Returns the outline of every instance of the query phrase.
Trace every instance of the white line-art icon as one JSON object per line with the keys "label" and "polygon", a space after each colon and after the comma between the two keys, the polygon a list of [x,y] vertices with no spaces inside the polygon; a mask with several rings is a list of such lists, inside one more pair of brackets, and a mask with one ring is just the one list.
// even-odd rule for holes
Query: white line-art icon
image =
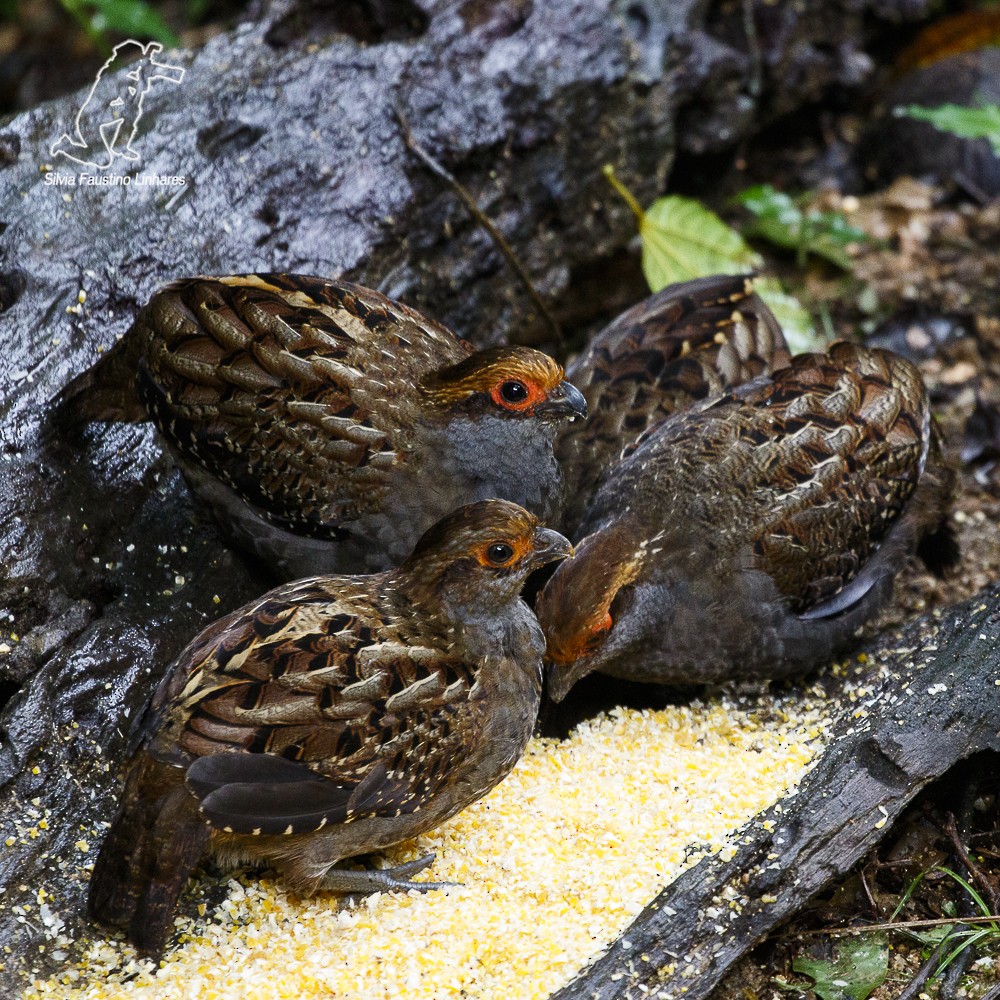
{"label": "white line-art icon", "polygon": [[[81,165],[101,170],[109,169],[116,157],[135,162],[141,158],[132,146],[143,110],[144,97],[156,81],[162,80],[176,85],[182,81],[185,73],[183,68],[160,63],[156,58],[164,46],[156,42],[143,43],[131,39],[115,46],[111,56],[98,73],[92,88],[75,121],[75,134],[64,133],[50,148],[52,158],[60,155]],[[129,71],[122,76],[113,73],[129,63]],[[140,57],[134,62],[129,62],[137,53]]]}

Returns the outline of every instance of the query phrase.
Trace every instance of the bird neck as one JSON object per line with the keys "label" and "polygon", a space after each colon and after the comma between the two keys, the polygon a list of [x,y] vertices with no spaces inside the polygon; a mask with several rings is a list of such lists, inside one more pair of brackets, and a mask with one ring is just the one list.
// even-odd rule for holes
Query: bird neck
{"label": "bird neck", "polygon": [[499,498],[517,503],[545,520],[555,512],[561,499],[562,479],[553,451],[553,426],[542,422],[485,413],[470,415],[454,415],[446,422],[423,427],[423,447],[436,456],[439,464],[436,478],[441,490],[454,490],[454,506],[481,500]]}
{"label": "bird neck", "polygon": [[393,595],[391,600],[401,602],[412,611],[455,628],[471,622],[477,623],[501,616],[518,600],[520,585],[508,579],[482,581],[477,574],[470,574],[468,565],[453,559],[439,560],[434,552],[421,556],[412,556],[397,570],[386,575],[386,587]]}

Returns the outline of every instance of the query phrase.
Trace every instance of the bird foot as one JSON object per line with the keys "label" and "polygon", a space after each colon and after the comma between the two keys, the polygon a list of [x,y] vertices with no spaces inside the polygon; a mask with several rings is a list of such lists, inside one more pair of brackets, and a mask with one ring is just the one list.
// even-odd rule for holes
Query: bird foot
{"label": "bird foot", "polygon": [[383,869],[350,870],[340,869],[333,869],[327,872],[323,879],[323,888],[352,897],[362,897],[376,892],[417,890],[423,892],[450,887],[457,883],[447,882],[418,882],[410,880],[412,876],[424,870],[433,863],[436,856],[432,853],[397,866]]}

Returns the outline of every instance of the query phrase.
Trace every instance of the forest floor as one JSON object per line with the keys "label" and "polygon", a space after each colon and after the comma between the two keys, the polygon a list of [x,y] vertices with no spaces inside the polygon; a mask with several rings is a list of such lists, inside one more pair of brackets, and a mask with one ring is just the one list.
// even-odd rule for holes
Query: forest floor
{"label": "forest floor", "polygon": [[[920,364],[957,478],[953,520],[962,555],[958,569],[940,580],[915,563],[897,583],[894,602],[866,631],[873,636],[923,613],[961,602],[1000,577],[1000,310],[1000,199],[976,199],[957,189],[903,177],[877,192],[845,195],[834,180],[811,192],[801,207],[840,212],[870,238],[851,250],[853,265],[848,273],[819,263],[803,269],[786,260],[774,262],[786,285],[837,335],[896,350]],[[864,964],[872,949],[889,948],[889,972],[872,1000],[950,1000],[1000,996],[1000,923],[975,926],[984,933],[972,944],[973,931],[946,921],[957,916],[984,915],[980,900],[992,915],[1000,912],[1000,772],[992,755],[973,759],[919,796],[878,848],[848,876],[742,961],[716,991],[716,1000],[774,1000],[809,996],[825,1000],[870,995],[863,988]],[[834,928],[879,925],[891,921],[940,921],[937,926],[845,937],[829,932]],[[834,982],[814,981],[806,970],[815,959]],[[947,872],[962,876],[974,893]]]}

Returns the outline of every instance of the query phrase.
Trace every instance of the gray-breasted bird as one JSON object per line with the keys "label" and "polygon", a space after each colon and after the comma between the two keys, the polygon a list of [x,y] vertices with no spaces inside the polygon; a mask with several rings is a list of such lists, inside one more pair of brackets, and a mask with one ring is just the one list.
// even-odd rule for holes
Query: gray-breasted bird
{"label": "gray-breasted bird", "polygon": [[513,500],[550,522],[562,507],[563,483],[552,445],[559,426],[586,413],[585,400],[550,357],[527,347],[499,347],[477,351],[416,311],[361,286],[301,275],[263,274],[180,280],[158,291],[140,312],[131,330],[97,365],[77,378],[61,395],[56,421],[64,427],[90,420],[153,420],[176,457],[193,491],[214,510],[223,529],[237,546],[255,554],[286,579],[324,572],[366,572],[389,568],[405,558],[422,532],[459,505],[493,497]]}
{"label": "gray-breasted bird", "polygon": [[947,518],[954,476],[944,463],[921,375],[912,364],[888,352],[839,342],[827,354],[798,355],[788,367],[682,411],[650,429],[610,472],[582,520],[577,557],[554,572],[536,606],[548,642],[550,692],[559,701],[578,679],[593,671],[638,681],[676,684],[786,675],[821,663],[844,644],[890,595],[895,574],[915,550],[939,571],[958,559]]}
{"label": "gray-breasted bird", "polygon": [[543,636],[534,615],[518,595],[529,572],[573,553],[569,542],[516,504],[495,499],[461,507],[427,531],[399,569],[364,577],[315,577],[283,585],[204,629],[172,664],[141,723],[120,809],[95,865],[89,892],[89,912],[101,922],[122,926],[141,953],[159,954],[171,930],[176,900],[193,867],[207,851],[228,865],[260,860],[279,868],[288,887],[305,894],[324,889],[351,893],[435,887],[409,879],[433,860],[429,857],[391,869],[358,872],[337,867],[339,860],[378,851],[429,830],[482,796],[501,780],[520,758],[535,724],[542,683]]}

